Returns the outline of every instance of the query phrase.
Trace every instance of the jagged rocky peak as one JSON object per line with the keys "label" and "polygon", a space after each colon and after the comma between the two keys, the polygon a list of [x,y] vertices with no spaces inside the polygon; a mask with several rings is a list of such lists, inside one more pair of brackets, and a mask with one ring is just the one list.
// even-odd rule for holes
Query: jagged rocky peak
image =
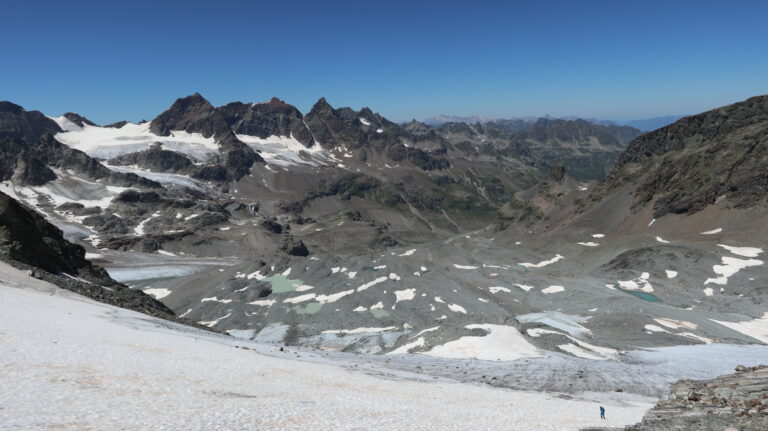
{"label": "jagged rocky peak", "polygon": [[333,107],[329,104],[325,97],[320,97],[316,103],[312,107],[310,112],[326,112],[333,111]]}
{"label": "jagged rocky peak", "polygon": [[173,130],[181,130],[191,133],[201,133],[205,138],[212,137],[220,138],[231,132],[224,115],[217,110],[199,92],[192,95],[177,99],[171,107],[153,120],[149,130],[160,136],[168,136]]}
{"label": "jagged rocky peak", "polygon": [[85,125],[93,126],[97,126],[97,124],[91,121],[85,117],[73,112],[68,112],[63,115],[66,119],[80,127],[82,127]]}
{"label": "jagged rocky peak", "polygon": [[304,118],[302,114],[296,107],[285,102],[280,99],[274,97],[267,102],[246,104],[239,102],[234,102],[218,108],[235,134],[254,136],[261,138],[266,138],[272,136],[279,136],[292,137],[308,147],[313,145],[312,134],[304,123]]}
{"label": "jagged rocky peak", "polygon": [[62,131],[58,124],[38,111],[26,111],[23,107],[7,101],[0,101],[0,138],[8,137],[9,138],[22,139],[29,142],[34,142],[38,140],[43,136],[47,134],[55,134]]}

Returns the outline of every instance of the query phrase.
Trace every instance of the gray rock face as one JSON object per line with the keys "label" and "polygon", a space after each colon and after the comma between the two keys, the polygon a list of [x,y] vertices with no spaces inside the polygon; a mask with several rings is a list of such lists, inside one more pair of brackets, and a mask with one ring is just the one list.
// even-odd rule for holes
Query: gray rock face
{"label": "gray rock face", "polygon": [[639,207],[649,202],[654,202],[654,217],[659,218],[667,213],[691,214],[699,211],[723,197],[737,207],[748,207],[764,201],[768,184],[763,169],[768,161],[768,96],[757,96],[748,100],[682,119],[670,125],[638,137],[632,141],[620,158],[615,168],[595,195],[594,200],[600,198],[627,184],[637,184],[634,204]]}
{"label": "gray rock face", "polygon": [[314,142],[312,134],[304,122],[303,116],[297,108],[277,98],[273,98],[265,103],[258,103],[246,104],[238,102],[231,103],[218,108],[224,115],[232,130],[237,134],[242,134],[264,138],[271,136],[292,136],[307,147],[313,146]]}
{"label": "gray rock face", "polygon": [[327,149],[345,148],[356,152],[358,160],[365,161],[370,155],[378,154],[396,163],[402,163],[409,162],[424,170],[432,170],[445,169],[451,165],[449,161],[414,147],[406,147],[398,136],[397,132],[402,132],[399,126],[367,108],[357,111],[347,108],[335,109],[322,97],[306,116],[305,121],[312,131],[314,137]]}
{"label": "gray rock face", "polygon": [[61,231],[35,212],[23,206],[7,195],[0,193],[0,256],[5,260],[14,260],[55,273],[66,273],[78,276],[103,284],[112,285],[116,284],[103,269],[94,266],[84,258],[85,252],[83,247],[69,242],[65,240]]}
{"label": "gray rock face", "polygon": [[60,127],[53,121],[38,111],[26,111],[21,106],[5,101],[0,101],[0,138],[13,138],[33,142],[38,140],[47,134],[54,134],[61,131]]}

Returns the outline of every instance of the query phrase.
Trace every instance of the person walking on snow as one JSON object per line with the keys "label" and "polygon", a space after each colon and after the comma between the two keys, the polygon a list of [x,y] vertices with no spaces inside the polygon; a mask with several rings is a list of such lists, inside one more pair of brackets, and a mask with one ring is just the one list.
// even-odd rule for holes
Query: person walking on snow
{"label": "person walking on snow", "polygon": [[599,409],[600,411],[600,418],[602,419],[606,419],[605,416],[605,408],[602,406],[601,405]]}

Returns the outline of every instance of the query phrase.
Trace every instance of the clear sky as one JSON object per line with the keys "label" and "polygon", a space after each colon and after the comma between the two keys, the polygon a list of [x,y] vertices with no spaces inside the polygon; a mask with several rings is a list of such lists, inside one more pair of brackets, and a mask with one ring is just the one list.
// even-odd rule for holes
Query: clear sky
{"label": "clear sky", "polygon": [[768,92],[768,1],[607,0],[531,1],[270,1],[36,1],[6,3],[2,13],[0,63],[0,97],[53,116],[72,110],[100,123],[153,118],[179,97],[199,91],[216,106],[232,101],[263,101],[276,95],[306,112],[321,95],[335,106],[368,107],[396,121],[425,118],[439,114],[508,117],[528,115],[579,116],[606,119],[637,119],[670,114],[690,114]]}

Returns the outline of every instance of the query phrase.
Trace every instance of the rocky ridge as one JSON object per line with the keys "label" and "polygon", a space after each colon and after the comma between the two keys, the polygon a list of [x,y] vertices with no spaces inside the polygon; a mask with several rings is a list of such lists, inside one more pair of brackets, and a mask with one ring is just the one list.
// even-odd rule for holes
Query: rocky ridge
{"label": "rocky ridge", "polygon": [[[711,380],[702,381],[682,380],[672,385],[667,399],[659,401],[657,405],[645,414],[641,423],[624,428],[625,431],[670,431],[674,430],[751,431],[760,431],[768,429],[768,366],[747,367],[739,366],[736,373],[722,376]],[[589,428],[582,431],[609,431],[605,428]]]}

